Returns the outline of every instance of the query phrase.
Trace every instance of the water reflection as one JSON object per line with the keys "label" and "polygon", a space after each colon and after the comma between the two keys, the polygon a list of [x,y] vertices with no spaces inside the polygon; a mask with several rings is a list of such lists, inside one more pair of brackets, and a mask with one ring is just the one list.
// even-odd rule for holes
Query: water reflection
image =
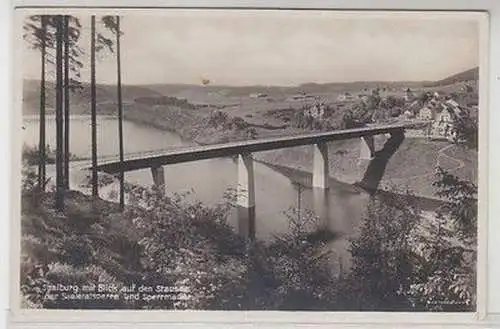
{"label": "water reflection", "polygon": [[[290,179],[268,166],[255,162],[254,166],[255,184],[255,221],[248,221],[244,229],[234,216],[230,216],[230,224],[235,227],[255,232],[257,239],[269,241],[275,234],[286,233],[289,229],[289,219],[285,212],[291,208],[301,208],[302,212],[311,211],[321,219],[320,224],[311,238],[328,241],[330,247],[347,266],[349,257],[347,249],[349,237],[355,235],[355,229],[362,217],[369,195],[361,189],[332,180],[327,190],[310,188],[311,175],[304,173],[306,183],[299,190]],[[230,157],[164,166],[164,179],[167,193],[181,193],[193,191],[188,198],[212,205],[224,201],[224,196],[228,189],[235,189],[237,181],[237,164]],[[124,125],[125,137],[125,148],[127,153],[134,153],[146,150],[165,149],[191,145],[175,134],[131,123],[126,121]],[[88,156],[90,152],[90,126],[88,118],[84,117],[72,118],[71,141],[71,153],[77,156]],[[117,120],[110,118],[99,118],[99,143],[98,148],[100,156],[117,154],[118,147],[117,138]],[[153,181],[150,169],[125,173],[125,181],[145,186],[151,186]],[[38,120],[31,118],[24,121],[24,143],[34,146],[38,141]],[[55,148],[54,120],[50,117],[47,121],[49,135],[47,140],[51,147]],[[79,175],[73,169],[72,175]]]}

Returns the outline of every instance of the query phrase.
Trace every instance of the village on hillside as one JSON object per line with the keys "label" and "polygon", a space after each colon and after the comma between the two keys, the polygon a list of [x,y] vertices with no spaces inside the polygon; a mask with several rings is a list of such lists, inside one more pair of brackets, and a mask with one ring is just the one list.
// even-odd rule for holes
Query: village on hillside
{"label": "village on hillside", "polygon": [[[401,122],[426,122],[427,124],[418,126],[418,129],[412,129],[408,132],[414,137],[419,136],[436,139],[447,139],[451,141],[456,137],[455,126],[462,117],[467,116],[477,117],[478,107],[477,80],[469,80],[443,86],[420,88],[401,87],[365,89],[358,92],[350,91],[339,93],[335,99],[331,97],[336,93],[326,94],[302,93],[286,98],[287,107],[283,109],[271,109],[265,117],[272,117],[296,127],[309,130],[330,130],[345,129],[375,124],[387,124]],[[255,93],[250,95],[251,98],[266,99],[274,104],[278,103],[265,93]],[[255,114],[252,121],[256,121]],[[234,109],[233,114],[238,112]]]}

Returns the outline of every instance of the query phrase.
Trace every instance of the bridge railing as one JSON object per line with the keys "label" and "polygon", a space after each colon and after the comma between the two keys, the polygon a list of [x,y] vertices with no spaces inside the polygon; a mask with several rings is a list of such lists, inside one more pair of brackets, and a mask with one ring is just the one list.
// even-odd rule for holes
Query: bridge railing
{"label": "bridge railing", "polygon": [[392,137],[387,141],[398,141],[393,145],[399,146],[404,137],[405,128],[415,129],[428,123],[422,121],[416,122],[411,122],[380,126],[376,126],[307,134],[294,136],[278,137],[202,146],[197,146],[175,149],[170,149],[160,153],[156,152],[148,157],[143,154],[135,156],[128,156],[124,162],[112,161],[100,164],[98,170],[110,173],[117,173],[121,171],[130,171],[150,168],[154,184],[164,190],[165,178],[163,166],[173,164],[229,156],[237,156],[238,175],[237,190],[237,203],[240,233],[253,239],[255,232],[255,185],[252,153],[305,145],[313,146],[313,160],[312,185],[316,190],[324,191],[329,188],[330,169],[329,165],[328,142],[336,140],[342,140],[360,138],[360,149],[359,156],[361,160],[373,160],[376,153],[374,139],[374,135],[388,134]]}

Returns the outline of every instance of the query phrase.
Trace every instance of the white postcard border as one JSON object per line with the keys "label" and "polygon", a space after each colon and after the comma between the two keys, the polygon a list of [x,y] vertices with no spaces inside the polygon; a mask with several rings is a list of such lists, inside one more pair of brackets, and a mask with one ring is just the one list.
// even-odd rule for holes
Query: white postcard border
{"label": "white postcard border", "polygon": [[[480,4],[486,5],[487,1],[476,1],[471,10],[490,9],[491,23],[481,24],[481,29],[480,102],[481,116],[480,120],[479,177],[479,221],[484,224],[479,226],[478,279],[478,304],[476,313],[455,314],[403,313],[326,313],[313,312],[318,317],[312,317],[310,312],[278,312],[272,311],[260,312],[174,311],[77,311],[25,310],[15,309],[19,303],[18,284],[19,280],[20,230],[19,215],[20,205],[19,198],[13,197],[11,207],[12,216],[16,219],[11,221],[11,265],[11,320],[20,323],[75,323],[94,322],[123,323],[124,318],[133,323],[156,323],[160,321],[168,323],[257,323],[323,324],[327,323],[348,324],[390,323],[423,324],[479,324],[489,320],[491,311],[487,304],[492,304],[492,286],[500,288],[499,284],[486,269],[486,265],[492,261],[486,251],[488,246],[493,250],[493,241],[498,240],[491,237],[492,230],[499,226],[496,222],[486,220],[488,214],[498,214],[498,206],[493,202],[488,202],[488,193],[491,197],[496,194],[494,184],[486,184],[490,181],[495,181],[493,172],[497,159],[492,163],[493,154],[487,142],[498,139],[498,131],[492,124],[500,121],[497,114],[491,109],[500,105],[500,101],[491,95],[499,95],[499,75],[495,74],[500,66],[500,56],[499,45],[492,43],[488,48],[488,40],[500,39],[498,28],[493,32],[493,26],[500,26],[500,7],[490,1],[490,7],[480,7]],[[325,9],[344,8],[375,8],[366,5],[367,1],[349,1],[349,7],[343,1],[330,1],[327,6],[324,1],[311,1],[305,6],[309,8],[317,6]],[[433,6],[424,6],[429,1],[420,1],[421,6],[409,1],[403,6],[399,5],[397,9],[465,9],[465,1],[455,1],[456,6],[441,7],[445,1],[433,1]],[[21,164],[20,155],[12,153],[11,192],[13,196],[19,195],[20,174],[15,171]],[[14,102],[16,115],[11,115],[11,127],[20,127],[20,82],[17,78],[13,83],[12,91],[17,91]],[[269,8],[282,7],[304,8],[304,2],[289,1],[287,6],[281,5],[282,1],[255,1],[252,6]],[[249,2],[233,1],[232,7],[249,7]],[[229,1],[214,1],[210,4],[217,7],[226,7]],[[23,5],[41,5],[48,1],[22,1]],[[20,150],[20,142],[13,138],[12,150]],[[194,1],[185,1],[182,7],[197,7]],[[179,2],[172,1],[167,3],[163,5],[180,6]],[[134,1],[121,1],[120,5],[125,6]],[[13,56],[14,64],[18,64],[19,56]],[[500,312],[500,302],[496,301],[499,306],[492,309]],[[116,1],[107,1],[105,6],[111,5]],[[71,4],[80,5],[80,1],[72,1]],[[85,1],[89,6],[97,1]],[[377,5],[389,2],[380,0]],[[15,5],[19,5],[20,0],[14,0]],[[16,131],[11,128],[13,137]],[[492,34],[487,33],[490,26]]]}

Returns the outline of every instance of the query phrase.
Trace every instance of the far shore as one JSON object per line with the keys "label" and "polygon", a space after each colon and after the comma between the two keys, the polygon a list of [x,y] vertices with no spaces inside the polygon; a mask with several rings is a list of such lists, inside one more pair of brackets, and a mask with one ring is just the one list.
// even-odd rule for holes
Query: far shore
{"label": "far shore", "polygon": [[[176,122],[172,120],[173,116],[162,116],[152,121],[153,117],[148,113],[142,117],[137,117],[139,111],[129,111],[125,116],[125,120],[138,124],[161,130],[172,132],[178,135],[187,142],[203,145],[226,142],[224,132],[213,132],[205,133],[196,130],[200,123],[201,118],[197,116],[186,116]],[[306,177],[311,175],[310,160],[310,155],[307,149],[303,147],[301,148],[287,149],[258,153],[254,154],[254,159],[260,163],[284,175],[294,182],[304,183],[304,179],[311,179]],[[355,168],[350,170],[336,170],[336,175],[330,177],[333,182],[354,188],[355,182],[359,180],[359,168]],[[429,192],[419,193],[420,191],[413,190],[416,196],[424,200],[434,200],[431,204],[442,202]],[[397,190],[404,190],[407,186],[399,184],[391,184],[390,179],[387,184],[381,184],[382,191],[387,189],[383,187],[393,186]],[[36,120],[39,115],[24,115],[22,119]],[[104,114],[99,118],[108,119],[115,119],[116,115]],[[76,114],[71,117],[78,118],[88,118],[87,114]],[[352,148],[352,143],[346,142],[343,147]],[[330,167],[336,168],[339,164],[331,161]],[[81,162],[85,158],[73,159]],[[237,139],[243,139],[239,135]],[[340,156],[342,162],[344,156]],[[427,201],[423,203],[430,204]],[[192,137],[196,134],[196,138]]]}

